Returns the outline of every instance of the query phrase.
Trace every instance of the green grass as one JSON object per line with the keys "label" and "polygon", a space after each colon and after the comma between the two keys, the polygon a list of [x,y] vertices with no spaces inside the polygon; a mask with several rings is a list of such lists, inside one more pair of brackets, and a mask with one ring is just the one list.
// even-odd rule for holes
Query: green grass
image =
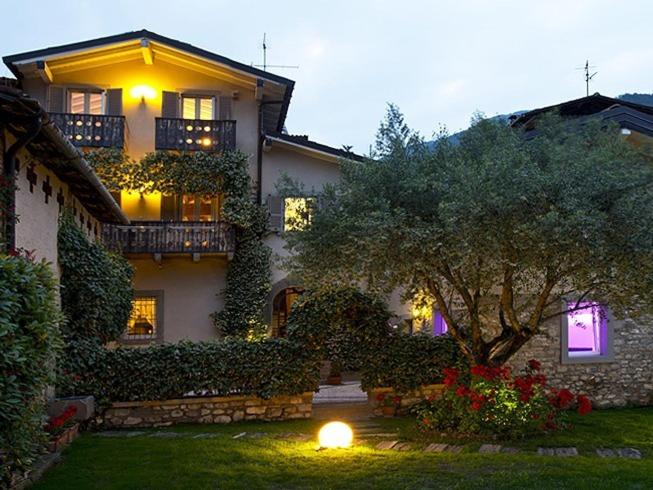
{"label": "green grass", "polygon": [[[244,423],[225,426],[179,426],[168,430],[189,433],[174,439],[161,439],[142,436],[130,438],[108,438],[86,433],[64,452],[64,462],[49,471],[34,489],[86,488],[103,489],[219,488],[224,489],[354,489],[358,488],[389,489],[451,488],[624,489],[653,489],[653,408],[596,411],[583,418],[573,417],[574,429],[568,433],[502,443],[525,450],[519,455],[481,455],[475,452],[483,440],[457,440],[456,444],[465,444],[466,450],[461,454],[377,451],[370,446],[357,446],[353,449],[316,451],[316,442],[297,442],[275,439],[273,435],[280,432],[302,432],[316,434],[320,424],[313,421],[274,423]],[[380,420],[389,429],[398,429],[402,439],[413,440],[416,449],[440,438],[426,439],[416,433],[411,418]],[[636,447],[643,452],[643,460],[602,459],[593,454],[596,447]],[[539,446],[576,446],[582,455],[568,458],[536,456],[533,450]],[[232,439],[233,435],[243,431],[269,433],[260,439]],[[220,435],[211,439],[192,439],[192,434],[212,432]]]}

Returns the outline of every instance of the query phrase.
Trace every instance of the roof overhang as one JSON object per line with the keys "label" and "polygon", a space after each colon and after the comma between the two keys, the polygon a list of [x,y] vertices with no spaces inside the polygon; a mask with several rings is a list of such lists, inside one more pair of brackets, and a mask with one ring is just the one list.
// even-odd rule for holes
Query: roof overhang
{"label": "roof overhang", "polygon": [[57,75],[90,68],[94,68],[127,61],[142,60],[144,64],[153,64],[158,60],[223,80],[245,89],[255,91],[259,90],[259,101],[281,101],[277,104],[272,103],[263,105],[264,126],[267,131],[282,131],[294,85],[294,81],[230,59],[183,42],[145,30],[141,30],[102,38],[32,51],[3,57],[3,61],[17,78],[27,78],[40,77],[47,83],[56,83]]}
{"label": "roof overhang", "polygon": [[268,134],[265,139],[282,148],[305,154],[312,157],[335,163],[343,159],[354,160],[359,161],[363,159],[361,156],[344,150],[331,147],[312,141],[305,137],[282,134]]}
{"label": "roof overhang", "polygon": [[91,168],[81,152],[70,143],[42,109],[38,102],[17,90],[9,87],[0,87],[0,120],[14,137],[19,138],[24,135],[35,118],[40,117],[42,122],[41,129],[35,138],[28,143],[26,149],[43,165],[69,186],[72,192],[93,216],[103,222],[127,224],[129,221],[111,195]]}

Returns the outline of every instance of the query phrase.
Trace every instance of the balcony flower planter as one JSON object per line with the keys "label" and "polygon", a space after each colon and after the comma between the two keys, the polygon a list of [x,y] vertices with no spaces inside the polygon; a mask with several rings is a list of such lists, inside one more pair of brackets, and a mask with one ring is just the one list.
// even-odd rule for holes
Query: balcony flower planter
{"label": "balcony flower planter", "polygon": [[63,429],[63,431],[50,437],[48,448],[50,453],[59,452],[68,445],[78,436],[79,432],[79,425],[80,424],[76,423],[69,427]]}

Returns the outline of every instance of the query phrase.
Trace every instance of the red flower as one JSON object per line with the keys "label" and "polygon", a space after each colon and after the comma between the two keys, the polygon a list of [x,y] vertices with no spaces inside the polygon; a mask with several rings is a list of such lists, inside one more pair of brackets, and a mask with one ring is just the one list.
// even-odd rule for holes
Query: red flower
{"label": "red flower", "polygon": [[379,402],[383,402],[385,399],[385,394],[383,393],[379,393],[378,395],[377,393],[376,400]]}
{"label": "red flower", "polygon": [[402,398],[399,396],[393,396],[392,399],[393,404],[398,405],[401,403]]}
{"label": "red flower", "polygon": [[579,415],[583,416],[592,411],[592,406],[591,402],[587,396],[583,395],[578,395],[577,399],[578,407],[578,411]]}
{"label": "red flower", "polygon": [[455,393],[457,396],[462,397],[466,396],[469,392],[469,389],[466,387],[461,385],[461,386],[458,387]]}
{"label": "red flower", "polygon": [[547,381],[545,376],[541,374],[538,374],[533,377],[533,378],[535,382],[536,383],[543,387],[547,385],[546,384]]}
{"label": "red flower", "polygon": [[532,359],[528,361],[528,365],[530,368],[531,369],[535,371],[540,371],[541,369],[541,363],[538,361],[534,359]]}
{"label": "red flower", "polygon": [[428,425],[430,424],[430,420],[428,418],[424,418],[422,421],[422,422],[424,425]]}
{"label": "red flower", "polygon": [[459,371],[454,368],[443,368],[444,379],[443,383],[449,387],[453,386],[457,383],[459,375]]}
{"label": "red flower", "polygon": [[570,403],[574,400],[574,395],[567,389],[563,389],[558,392],[557,401],[558,399],[558,408],[564,408],[568,407]]}
{"label": "red flower", "polygon": [[470,408],[475,411],[479,411],[482,406],[483,405],[479,402],[476,401],[471,403]]}

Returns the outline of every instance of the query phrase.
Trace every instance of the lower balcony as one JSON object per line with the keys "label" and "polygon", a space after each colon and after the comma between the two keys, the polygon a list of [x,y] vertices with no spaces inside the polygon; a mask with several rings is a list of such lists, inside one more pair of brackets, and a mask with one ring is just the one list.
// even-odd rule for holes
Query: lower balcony
{"label": "lower balcony", "polygon": [[66,138],[74,145],[80,147],[101,147],[124,148],[125,119],[124,116],[117,116],[86,114],[58,113],[50,113],[51,118],[59,129],[63,132]]}
{"label": "lower balcony", "polygon": [[155,146],[156,150],[205,151],[222,151],[236,149],[236,122],[231,120],[211,120],[168,118],[156,118],[155,133]]}
{"label": "lower balcony", "polygon": [[126,255],[135,254],[177,254],[181,253],[200,254],[233,254],[235,247],[235,238],[233,226],[223,221],[209,222],[178,222],[132,221],[131,225],[103,225],[103,239],[105,244],[109,249],[119,251]]}

